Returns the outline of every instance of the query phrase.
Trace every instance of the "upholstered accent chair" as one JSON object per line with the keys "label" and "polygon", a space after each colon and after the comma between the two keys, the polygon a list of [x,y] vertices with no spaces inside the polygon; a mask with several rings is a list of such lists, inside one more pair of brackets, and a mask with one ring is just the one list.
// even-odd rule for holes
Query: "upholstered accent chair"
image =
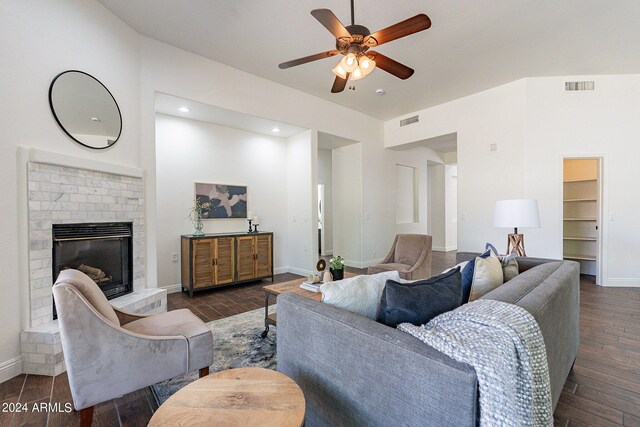
{"label": "upholstered accent chair", "polygon": [[81,425],[91,425],[95,405],[162,381],[199,369],[201,377],[207,375],[213,359],[213,339],[211,329],[189,310],[184,309],[153,315],[142,315],[120,311],[112,306],[93,280],[80,271],[69,269],[61,272],[53,288],[63,350],[74,407],[81,412]]}
{"label": "upholstered accent chair", "polygon": [[390,251],[384,260],[379,264],[373,265],[368,267],[368,274],[374,274],[386,271],[397,270],[401,278],[409,280],[416,280],[431,277],[432,249],[432,236],[428,235],[414,234],[397,234],[395,238]]}

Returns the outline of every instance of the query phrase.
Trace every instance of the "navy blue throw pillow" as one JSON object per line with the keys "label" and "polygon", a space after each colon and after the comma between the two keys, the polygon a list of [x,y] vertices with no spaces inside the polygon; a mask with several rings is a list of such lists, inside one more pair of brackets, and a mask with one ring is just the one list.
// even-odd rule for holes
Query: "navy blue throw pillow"
{"label": "navy blue throw pillow", "polygon": [[[474,258],[468,262],[462,271],[462,297],[461,304],[466,304],[469,300],[474,275],[475,263],[475,258]],[[491,254],[492,251],[488,250],[478,257],[480,258],[488,258]]]}
{"label": "navy blue throw pillow", "polygon": [[407,322],[416,325],[422,325],[429,322],[433,318],[443,313],[459,307],[461,303],[461,273],[459,267],[446,273],[424,280],[404,284],[391,280],[387,280],[383,293],[376,321],[395,328],[398,324]]}

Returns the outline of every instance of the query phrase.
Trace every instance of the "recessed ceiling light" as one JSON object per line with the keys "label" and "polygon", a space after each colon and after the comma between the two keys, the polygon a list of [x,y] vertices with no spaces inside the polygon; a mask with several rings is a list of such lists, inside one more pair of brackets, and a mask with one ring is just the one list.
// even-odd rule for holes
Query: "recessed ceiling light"
{"label": "recessed ceiling light", "polygon": [[180,106],[179,111],[186,113],[190,111],[189,108],[185,107],[181,107]]}
{"label": "recessed ceiling light", "polygon": [[379,89],[378,89],[375,91],[377,95],[383,95],[385,94],[385,90],[381,88]]}
{"label": "recessed ceiling light", "polygon": [[281,130],[277,127],[274,127],[272,130],[272,132],[277,133],[281,132],[279,131]]}

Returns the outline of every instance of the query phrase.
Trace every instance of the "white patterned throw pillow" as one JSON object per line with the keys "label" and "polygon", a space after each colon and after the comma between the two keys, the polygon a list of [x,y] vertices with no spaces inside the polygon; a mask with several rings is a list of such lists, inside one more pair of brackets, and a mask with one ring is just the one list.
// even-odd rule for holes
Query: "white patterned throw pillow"
{"label": "white patterned throw pillow", "polygon": [[391,271],[370,275],[361,275],[337,281],[325,283],[319,289],[322,294],[322,302],[332,306],[344,309],[369,318],[375,320],[376,318],[382,294],[387,280],[393,280],[397,281],[400,279],[398,271]]}

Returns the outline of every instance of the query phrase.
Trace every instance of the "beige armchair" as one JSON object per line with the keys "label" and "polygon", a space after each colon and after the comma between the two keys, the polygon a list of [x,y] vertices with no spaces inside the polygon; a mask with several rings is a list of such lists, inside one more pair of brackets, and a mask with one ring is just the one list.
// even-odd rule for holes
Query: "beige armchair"
{"label": "beige armchair", "polygon": [[81,425],[90,425],[93,417],[93,405],[98,404],[159,382],[199,369],[201,377],[207,374],[213,359],[213,338],[210,328],[190,311],[186,309],[172,311],[155,315],[142,315],[123,312],[111,306],[96,284],[82,272],[69,269],[61,272],[53,288],[64,356],[75,410],[81,411]]}
{"label": "beige armchair", "polygon": [[417,234],[397,234],[390,251],[384,260],[379,264],[373,265],[368,267],[368,274],[374,274],[386,271],[397,270],[401,278],[409,280],[415,280],[431,277],[432,249],[432,236]]}

